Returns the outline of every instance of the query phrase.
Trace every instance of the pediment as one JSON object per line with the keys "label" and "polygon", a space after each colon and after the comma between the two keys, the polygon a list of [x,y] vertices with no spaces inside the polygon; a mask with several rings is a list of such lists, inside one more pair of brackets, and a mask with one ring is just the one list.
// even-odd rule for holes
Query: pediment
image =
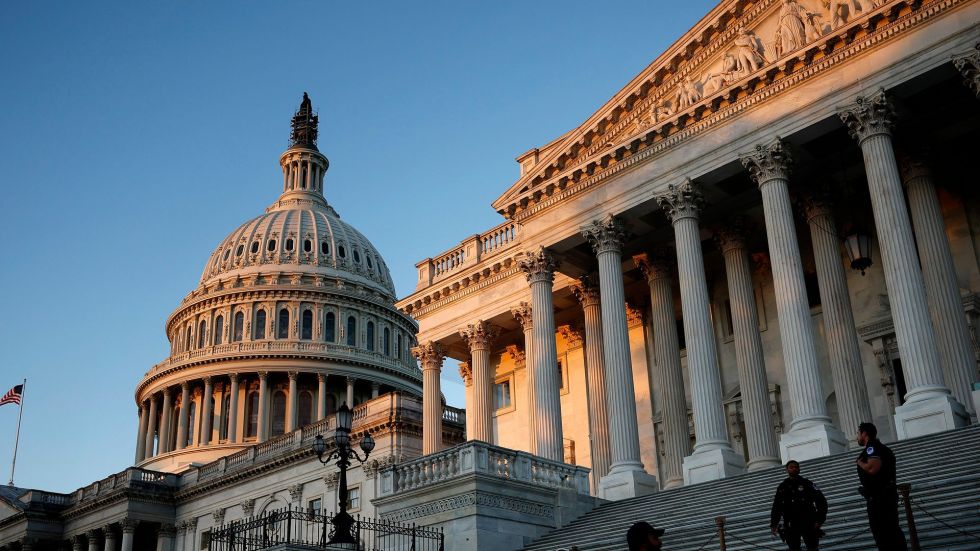
{"label": "pediment", "polygon": [[893,20],[923,3],[912,0],[729,0],[722,2],[576,129],[569,132],[536,153],[538,157],[531,167],[524,166],[521,178],[493,203],[493,207],[507,218],[518,218],[533,205],[579,181],[605,169],[655,142],[662,141],[720,109],[727,107],[826,56],[873,30],[879,23]]}

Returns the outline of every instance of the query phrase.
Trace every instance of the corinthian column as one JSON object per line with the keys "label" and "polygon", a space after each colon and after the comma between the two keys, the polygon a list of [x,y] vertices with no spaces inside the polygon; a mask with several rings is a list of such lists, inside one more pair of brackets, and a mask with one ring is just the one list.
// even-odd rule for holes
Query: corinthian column
{"label": "corinthian column", "polygon": [[324,419],[327,415],[326,408],[327,403],[326,398],[327,386],[326,388],[327,375],[324,373],[318,373],[317,376],[318,381],[317,404],[317,421]]}
{"label": "corinthian column", "polygon": [[188,380],[181,383],[181,402],[178,423],[176,449],[180,450],[186,447],[187,443],[187,434],[189,413],[190,393],[190,388]]}
{"label": "corinthian column", "polygon": [[135,463],[141,462],[145,457],[147,425],[148,425],[148,407],[145,403],[141,403],[139,407],[139,422]]}
{"label": "corinthian column", "polygon": [[963,76],[965,85],[973,91],[978,99],[980,99],[980,43],[971,52],[954,58],[954,66],[960,71]]}
{"label": "corinthian column", "polygon": [[171,420],[173,411],[172,406],[172,394],[170,388],[163,389],[163,401],[161,417],[161,423],[160,436],[158,440],[159,453],[165,453],[170,451],[170,440]]}
{"label": "corinthian column", "polygon": [[157,428],[157,420],[158,396],[154,393],[150,399],[149,417],[145,443],[145,458],[147,459],[154,456],[154,438]]}
{"label": "corinthian column", "polygon": [[933,433],[965,425],[969,419],[965,409],[952,397],[944,383],[935,334],[929,316],[922,274],[916,262],[916,251],[891,139],[894,111],[883,90],[870,97],[858,97],[856,103],[841,109],[839,115],[862,149],[881,254],[892,314],[907,387],[906,403],[895,409],[897,436],[902,439]]}
{"label": "corinthian column", "polygon": [[926,165],[919,160],[906,157],[901,161],[902,177],[907,189],[909,205],[917,243],[929,307],[938,344],[939,359],[943,369],[945,381],[955,399],[961,403],[972,416],[976,417],[976,412],[972,411],[972,386],[977,374],[977,362],[973,354],[969,330],[961,299],[957,277],[944,222],[931,173]]}
{"label": "corinthian column", "polygon": [[227,422],[228,432],[228,442],[235,443],[238,441],[237,432],[238,408],[239,400],[239,380],[237,372],[229,374],[230,384],[229,418]]}
{"label": "corinthian column", "polygon": [[120,525],[122,534],[121,543],[121,551],[133,551],[134,534],[138,521],[129,518],[125,518],[120,521]]}
{"label": "corinthian column", "polygon": [[749,459],[747,465],[749,472],[778,465],[780,461],[771,412],[769,393],[753,285],[742,220],[736,218],[732,223],[721,229],[715,231],[715,239],[724,256],[729,296],[736,360],[738,370],[743,414]]}
{"label": "corinthian column", "polygon": [[298,372],[292,371],[288,373],[288,390],[285,433],[291,432],[297,429],[298,416],[297,414],[298,392]]}
{"label": "corinthian column", "polygon": [[611,460],[609,429],[610,425],[607,404],[607,389],[604,364],[604,352],[601,311],[600,290],[595,281],[590,277],[582,277],[578,285],[571,288],[572,292],[583,308],[585,325],[584,329],[585,335],[586,380],[593,479],[596,488],[601,480],[609,472]]}
{"label": "corinthian column", "polygon": [[674,263],[669,251],[661,251],[651,256],[644,254],[634,256],[634,262],[641,270],[647,279],[650,290],[651,306],[651,324],[656,372],[661,392],[661,410],[664,438],[664,461],[665,489],[683,485],[683,458],[690,453],[690,444],[687,408],[673,298],[672,271]]}
{"label": "corinthian column", "polygon": [[519,266],[525,273],[531,289],[532,301],[533,336],[532,341],[534,380],[534,391],[536,395],[536,426],[537,454],[545,458],[563,462],[564,456],[562,422],[559,396],[560,386],[557,359],[552,289],[555,269],[558,261],[542,246],[536,253],[526,253],[519,261]]}
{"label": "corinthian column", "polygon": [[533,329],[532,308],[527,302],[521,302],[518,306],[511,309],[511,313],[521,325],[523,332],[525,346],[524,347],[526,382],[527,424],[529,432],[528,452],[537,455],[536,420],[536,400],[534,383],[533,352]]}
{"label": "corinthian column", "polygon": [[714,330],[711,319],[699,227],[699,214],[703,204],[703,198],[699,185],[688,179],[680,185],[670,185],[666,193],[656,198],[674,228],[684,327],[686,341],[696,441],[692,455],[684,458],[683,464],[685,484],[714,480],[740,473],[744,470],[744,459],[731,448],[728,439],[722,401],[721,385]]}
{"label": "corinthian column", "polygon": [[268,372],[259,372],[259,393],[257,442],[264,442],[268,437],[269,432],[268,428],[269,422],[268,423],[269,403]]}
{"label": "corinthian column", "polygon": [[492,401],[493,375],[490,365],[490,350],[499,333],[499,328],[480,320],[464,329],[459,331],[460,336],[468,343],[472,355],[473,413],[473,435],[468,435],[470,440],[478,440],[493,444],[493,405]]}
{"label": "corinthian column", "polygon": [[445,355],[442,347],[438,342],[430,342],[414,347],[411,351],[414,357],[419,361],[423,374],[423,446],[422,453],[426,455],[438,452],[442,447],[442,420],[443,410],[441,400],[440,378],[441,368]]}
{"label": "corinthian column", "polygon": [[658,489],[656,478],[645,472],[640,456],[636,403],[625,304],[625,296],[622,272],[622,248],[626,233],[621,221],[610,215],[583,229],[583,235],[591,244],[596,254],[599,268],[604,367],[609,376],[606,387],[607,401],[609,409],[609,426],[612,460],[609,473],[600,481],[599,496],[605,499],[623,499],[653,492]]}
{"label": "corinthian column", "polygon": [[860,354],[857,334],[840,251],[840,241],[830,204],[825,198],[810,196],[803,202],[803,210],[810,229],[822,308],[830,366],[834,381],[841,426],[849,431],[846,435],[852,448],[856,446],[856,428],[860,423],[872,418]]}
{"label": "corinthian column", "polygon": [[209,445],[212,434],[213,404],[213,378],[209,376],[204,378],[205,385],[202,398],[201,417],[201,430],[199,436],[198,441],[201,446]]}
{"label": "corinthian column", "polygon": [[826,408],[813,335],[813,330],[788,187],[788,178],[791,159],[781,139],[777,138],[768,144],[756,146],[755,152],[742,157],[741,161],[759,188],[762,195],[778,316],[783,357],[793,414],[790,430],[782,435],[780,442],[782,460],[787,461],[791,459],[802,460],[831,454],[844,450],[847,439],[840,430],[833,426]]}

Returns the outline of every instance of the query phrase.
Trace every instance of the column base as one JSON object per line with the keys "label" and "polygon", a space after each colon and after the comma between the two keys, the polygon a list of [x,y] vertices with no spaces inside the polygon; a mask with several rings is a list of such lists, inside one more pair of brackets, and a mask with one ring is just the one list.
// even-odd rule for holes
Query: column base
{"label": "column base", "polygon": [[968,425],[970,420],[969,416],[962,404],[956,401],[952,396],[947,394],[924,400],[909,402],[895,408],[895,421],[897,437],[902,440],[950,430]]}
{"label": "column base", "polygon": [[730,448],[719,448],[695,453],[683,459],[683,473],[685,486],[734,476],[745,472],[745,462],[743,457]]}
{"label": "column base", "polygon": [[754,472],[782,465],[780,458],[772,456],[774,457],[762,457],[750,460],[747,464],[747,472]]}
{"label": "column base", "polygon": [[631,498],[654,493],[659,490],[659,484],[656,477],[646,472],[641,468],[622,468],[618,469],[614,466],[608,474],[600,479],[598,490],[598,497],[604,499],[613,501]]}
{"label": "column base", "polygon": [[792,430],[780,436],[780,449],[781,459],[784,464],[791,459],[799,461],[821,457],[845,451],[847,447],[847,439],[841,430],[829,424],[824,424]]}
{"label": "column base", "polygon": [[663,489],[665,490],[675,488],[683,487],[684,483],[682,476],[681,478],[672,479],[668,479],[664,482]]}
{"label": "column base", "polygon": [[[974,413],[971,417],[972,422],[977,422],[978,419],[980,419],[980,388],[976,388],[971,392],[971,396],[974,407]],[[977,387],[977,383],[974,383],[974,386]]]}

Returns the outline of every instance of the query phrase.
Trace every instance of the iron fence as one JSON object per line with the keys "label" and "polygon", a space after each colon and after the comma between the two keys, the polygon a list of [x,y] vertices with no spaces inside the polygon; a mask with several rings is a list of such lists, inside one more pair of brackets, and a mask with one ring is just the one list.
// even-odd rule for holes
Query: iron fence
{"label": "iron fence", "polygon": [[[326,549],[333,534],[333,515],[319,514],[313,511],[288,507],[283,509],[268,511],[260,515],[226,523],[212,530],[208,547],[209,551],[258,551],[278,545],[292,544],[305,547]],[[351,531],[358,551],[444,551],[444,535],[442,529],[357,516]]]}

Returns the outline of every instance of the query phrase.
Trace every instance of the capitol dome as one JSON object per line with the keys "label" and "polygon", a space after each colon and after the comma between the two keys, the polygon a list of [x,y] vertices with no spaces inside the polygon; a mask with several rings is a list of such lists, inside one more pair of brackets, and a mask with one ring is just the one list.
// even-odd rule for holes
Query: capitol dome
{"label": "capitol dome", "polygon": [[394,391],[421,396],[421,373],[409,350],[415,345],[416,322],[394,307],[395,289],[383,257],[364,235],[342,219],[323,196],[323,181],[330,163],[317,147],[318,119],[306,94],[293,119],[290,146],[279,158],[283,175],[281,196],[262,214],[244,223],[225,237],[207,260],[199,282],[166,321],[166,331],[172,349],[167,359],[149,369],[135,390],[140,413],[136,464],[150,469],[174,472],[247,450],[243,448],[279,437],[330,415],[344,402],[353,408]]}

